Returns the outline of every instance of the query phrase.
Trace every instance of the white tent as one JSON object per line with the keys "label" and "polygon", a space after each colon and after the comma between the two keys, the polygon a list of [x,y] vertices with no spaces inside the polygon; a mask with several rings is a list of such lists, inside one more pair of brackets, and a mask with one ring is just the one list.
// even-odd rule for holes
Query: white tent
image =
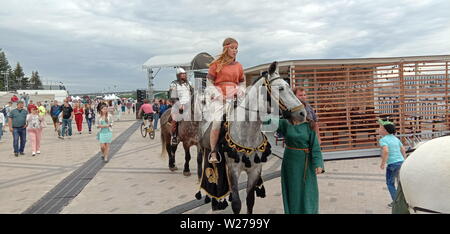
{"label": "white tent", "polygon": [[182,67],[186,70],[195,70],[206,69],[208,68],[208,64],[212,62],[214,58],[209,54],[205,52],[200,53],[182,54],[170,55],[166,55],[156,56],[152,57],[146,61],[143,65],[143,69],[161,68],[176,67]]}
{"label": "white tent", "polygon": [[111,94],[109,95],[105,95],[104,99],[107,100],[112,100],[121,99],[114,94]]}

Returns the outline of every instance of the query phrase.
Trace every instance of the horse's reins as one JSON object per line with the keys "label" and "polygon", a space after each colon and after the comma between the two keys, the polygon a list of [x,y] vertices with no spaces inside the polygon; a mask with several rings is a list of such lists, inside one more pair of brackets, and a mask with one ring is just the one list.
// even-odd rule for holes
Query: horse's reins
{"label": "horse's reins", "polygon": [[[273,95],[271,85],[273,81],[280,79],[283,79],[280,77],[270,80],[269,81],[268,77],[264,77],[264,81],[262,86],[265,86],[267,90],[268,96],[269,97],[273,98],[273,99],[278,101],[279,106],[282,111],[293,112],[295,112],[300,110],[304,107],[301,105],[297,106],[290,109],[287,106],[283,101],[281,98],[276,99]],[[251,110],[244,106],[244,107],[239,105],[238,107],[244,108],[247,111],[258,112],[259,114],[259,110]]]}

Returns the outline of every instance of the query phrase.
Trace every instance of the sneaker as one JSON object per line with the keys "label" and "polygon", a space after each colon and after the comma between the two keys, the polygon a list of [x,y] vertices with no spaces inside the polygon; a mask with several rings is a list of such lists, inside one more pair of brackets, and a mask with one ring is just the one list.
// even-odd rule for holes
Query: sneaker
{"label": "sneaker", "polygon": [[390,208],[394,207],[393,206],[393,202],[389,203],[387,206]]}
{"label": "sneaker", "polygon": [[14,153],[15,157],[18,157],[19,154],[18,153]]}
{"label": "sneaker", "polygon": [[37,154],[34,152],[32,152],[32,156],[35,156]]}
{"label": "sneaker", "polygon": [[35,152],[38,154],[40,154],[40,151]]}
{"label": "sneaker", "polygon": [[64,137],[60,136],[57,138],[64,140]]}
{"label": "sneaker", "polygon": [[20,155],[26,155],[22,152],[20,152]]}

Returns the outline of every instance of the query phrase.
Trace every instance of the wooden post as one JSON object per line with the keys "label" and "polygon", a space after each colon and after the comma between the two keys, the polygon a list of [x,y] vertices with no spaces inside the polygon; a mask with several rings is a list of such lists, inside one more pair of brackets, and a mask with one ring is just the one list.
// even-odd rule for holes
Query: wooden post
{"label": "wooden post", "polygon": [[346,75],[345,88],[347,89],[346,92],[346,102],[347,104],[345,105],[346,111],[346,124],[349,136],[349,139],[352,144],[351,143],[350,147],[351,149],[354,145],[353,144],[354,143],[351,128],[351,123],[350,125],[351,120],[349,108],[351,108],[352,104],[349,104],[349,98],[350,94],[349,93],[351,89],[350,87],[349,68],[348,66],[346,69]]}
{"label": "wooden post", "polygon": [[290,85],[291,83],[291,88],[295,88],[295,66],[289,66],[290,76],[290,81],[291,79]]}
{"label": "wooden post", "polygon": [[446,94],[445,92],[446,108],[446,118],[447,128],[450,129],[450,116],[449,112],[450,104],[449,95],[448,91],[450,87],[449,86],[449,80],[448,65],[448,61],[446,61],[446,68],[445,77],[446,75],[445,82],[445,86]]}
{"label": "wooden post", "polygon": [[404,124],[405,108],[405,91],[404,72],[404,64],[403,60],[402,60],[399,65],[399,78],[400,84],[399,103],[399,107],[400,109],[399,116],[400,134],[405,134]]}

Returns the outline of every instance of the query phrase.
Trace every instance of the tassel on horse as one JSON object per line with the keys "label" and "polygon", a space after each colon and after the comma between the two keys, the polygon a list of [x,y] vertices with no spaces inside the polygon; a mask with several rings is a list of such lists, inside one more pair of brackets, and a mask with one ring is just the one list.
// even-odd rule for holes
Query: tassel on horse
{"label": "tassel on horse", "polygon": [[201,191],[199,191],[199,192],[195,194],[195,198],[198,200],[201,200],[202,196]]}
{"label": "tassel on horse", "polygon": [[213,211],[218,210],[219,203],[216,198],[212,198],[212,204],[211,202],[212,209]]}
{"label": "tassel on horse", "polygon": [[266,149],[263,153],[262,155],[261,162],[267,162],[267,158],[272,152],[271,153],[271,148],[270,144],[268,144]]}
{"label": "tassel on horse", "polygon": [[245,155],[242,156],[242,160],[245,164],[245,167],[250,168],[251,166],[251,162],[249,158],[250,157],[245,156]]}
{"label": "tassel on horse", "polygon": [[256,187],[255,191],[257,196],[257,197],[264,198],[266,197],[266,194],[264,185],[262,185],[260,189],[260,187]]}
{"label": "tassel on horse", "polygon": [[261,162],[260,158],[259,158],[258,154],[255,154],[254,162],[257,164]]}

